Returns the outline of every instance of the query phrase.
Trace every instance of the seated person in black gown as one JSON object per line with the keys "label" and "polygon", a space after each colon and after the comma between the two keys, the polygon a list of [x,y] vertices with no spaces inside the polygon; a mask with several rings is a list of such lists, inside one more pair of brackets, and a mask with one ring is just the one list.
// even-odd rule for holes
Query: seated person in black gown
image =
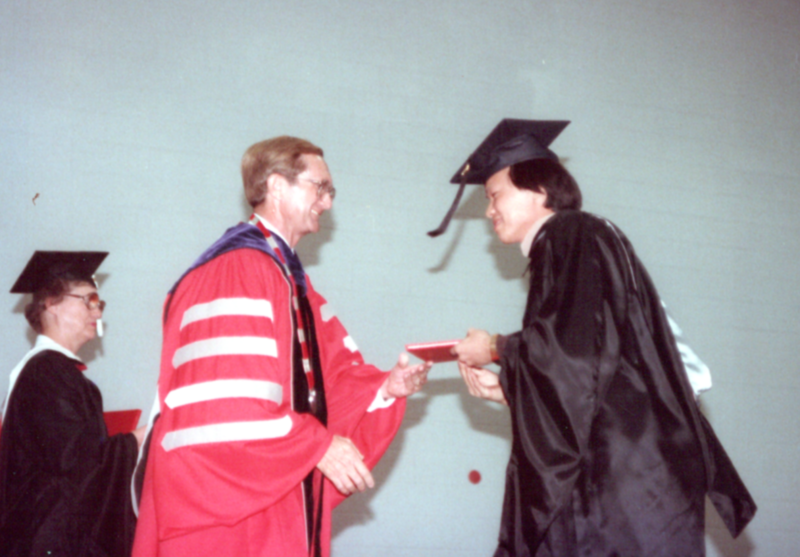
{"label": "seated person in black gown", "polygon": [[104,302],[100,300],[92,275],[107,254],[96,252],[36,252],[11,291],[15,293],[33,293],[33,300],[26,308],[26,317],[38,336],[34,347],[11,373],[9,389],[3,407],[3,418],[0,433],[0,556],[125,556],[130,554],[135,523],[130,494],[130,481],[143,431],[108,437],[99,388],[82,374],[86,367],[76,355],[82,346],[101,332]]}

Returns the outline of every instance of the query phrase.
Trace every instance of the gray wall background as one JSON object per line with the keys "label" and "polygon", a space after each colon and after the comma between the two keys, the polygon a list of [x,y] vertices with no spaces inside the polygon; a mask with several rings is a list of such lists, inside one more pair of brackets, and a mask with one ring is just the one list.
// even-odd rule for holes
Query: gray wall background
{"label": "gray wall background", "polygon": [[[767,556],[795,554],[800,544],[798,490],[798,319],[800,123],[800,5],[794,0],[620,0],[376,2],[302,0],[291,2],[105,2],[86,0],[6,1],[0,4],[0,184],[1,284],[9,288],[35,249],[105,249],[112,253],[100,269],[108,335],[81,352],[110,409],[149,408],[155,392],[160,348],[160,312],[165,292],[192,260],[228,227],[248,216],[237,169],[242,152],[255,141],[283,133],[306,137],[324,148],[339,194],[319,234],[300,243],[301,254],[317,287],[332,303],[369,361],[389,369],[405,343],[462,336],[470,325],[506,333],[518,329],[525,295],[524,262],[516,247],[499,245],[485,219],[483,192],[472,187],[447,235],[434,241],[423,233],[437,225],[456,189],[447,180],[501,117],[573,120],[554,146],[584,189],[586,210],[611,218],[627,232],[692,344],[713,370],[715,385],[701,403],[761,508],[741,539],[732,542],[713,511],[708,512],[708,555]],[[406,423],[376,472],[380,487],[346,501],[336,515],[334,555],[490,556],[496,540],[510,432],[507,411],[469,398],[453,364],[435,366],[426,392],[411,399]],[[21,314],[26,299],[6,294],[0,314],[0,369],[11,370],[34,339]],[[467,481],[471,469],[483,475],[478,485]]]}

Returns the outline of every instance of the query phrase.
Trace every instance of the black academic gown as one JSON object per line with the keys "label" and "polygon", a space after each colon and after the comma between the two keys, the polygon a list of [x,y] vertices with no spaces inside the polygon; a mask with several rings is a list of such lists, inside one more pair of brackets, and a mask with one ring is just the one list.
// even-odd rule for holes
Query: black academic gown
{"label": "black academic gown", "polygon": [[130,556],[135,524],[130,495],[130,481],[138,450],[135,438],[131,433],[108,437],[103,417],[101,392],[78,368],[79,362],[55,351],[46,350],[32,357],[21,372],[9,400],[0,438],[0,557],[45,556]]}
{"label": "black academic gown", "polygon": [[698,409],[654,285],[624,235],[612,223],[581,211],[566,211],[552,216],[538,233],[530,253],[530,289],[521,332],[508,336],[502,351],[500,382],[512,413],[513,447],[508,467],[500,537],[495,557],[520,556],[644,557],[653,556],[689,557],[704,554],[704,499],[707,492],[733,535],[737,535],[754,515],[756,507],[711,428]]}

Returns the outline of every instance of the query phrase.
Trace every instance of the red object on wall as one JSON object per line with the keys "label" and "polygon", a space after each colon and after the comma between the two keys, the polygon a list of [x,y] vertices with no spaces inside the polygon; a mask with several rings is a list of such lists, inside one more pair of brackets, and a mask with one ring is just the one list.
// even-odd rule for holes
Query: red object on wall
{"label": "red object on wall", "polygon": [[476,484],[480,482],[481,480],[481,475],[477,470],[473,470],[471,471],[470,471],[468,476],[471,483]]}
{"label": "red object on wall", "polygon": [[103,416],[105,421],[109,437],[121,433],[130,433],[137,427],[142,411],[139,409],[125,410],[104,412]]}

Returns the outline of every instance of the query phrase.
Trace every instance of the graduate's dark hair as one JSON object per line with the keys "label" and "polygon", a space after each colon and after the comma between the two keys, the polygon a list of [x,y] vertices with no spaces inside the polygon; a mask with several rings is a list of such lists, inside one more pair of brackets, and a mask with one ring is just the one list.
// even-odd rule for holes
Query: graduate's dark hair
{"label": "graduate's dark hair", "polygon": [[579,210],[582,205],[582,197],[580,189],[577,183],[570,173],[557,161],[548,159],[535,159],[514,164],[510,167],[509,176],[512,182],[519,188],[540,192],[544,191],[548,195],[544,206],[556,212],[563,210]]}
{"label": "graduate's dark hair", "polygon": [[67,293],[75,286],[82,284],[92,284],[84,279],[74,279],[70,277],[60,277],[56,278],[45,287],[40,289],[33,293],[33,299],[25,308],[25,316],[27,320],[36,333],[41,334],[43,330],[41,317],[47,307],[47,301],[50,300],[52,304],[57,304],[61,302]]}
{"label": "graduate's dark hair", "polygon": [[287,136],[282,136],[260,142],[249,147],[242,158],[241,169],[245,194],[250,205],[254,208],[266,199],[267,179],[271,174],[280,174],[292,183],[305,169],[305,163],[301,159],[301,155],[308,154],[323,156],[323,150],[310,142],[303,139]]}

